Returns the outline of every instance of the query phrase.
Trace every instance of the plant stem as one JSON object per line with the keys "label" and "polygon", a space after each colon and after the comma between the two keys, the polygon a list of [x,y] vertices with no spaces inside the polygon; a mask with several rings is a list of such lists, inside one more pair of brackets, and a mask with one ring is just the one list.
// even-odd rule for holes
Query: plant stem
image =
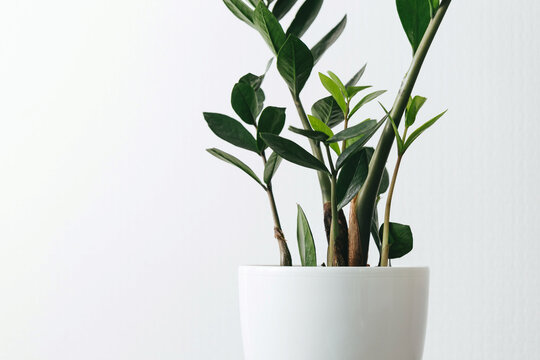
{"label": "plant stem", "polygon": [[326,146],[327,155],[331,173],[331,217],[332,215],[330,231],[329,244],[327,256],[327,266],[338,266],[340,265],[336,255],[337,255],[336,247],[339,234],[339,216],[337,206],[336,185],[336,181],[337,173],[334,167],[331,155],[329,146]]}
{"label": "plant stem", "polygon": [[388,192],[385,210],[385,213],[383,229],[383,237],[381,247],[381,253],[380,266],[384,267],[388,266],[389,256],[389,241],[390,219],[390,214],[392,199],[394,191],[396,180],[403,154],[399,154],[397,159],[393,174]]}
{"label": "plant stem", "polygon": [[[318,177],[322,195],[323,204],[330,201],[331,193],[331,186],[330,181],[327,174],[319,171],[318,173]],[[313,130],[310,124],[307,116],[300,99],[298,96],[296,96],[291,92],[292,97],[302,124],[305,130]],[[323,155],[319,143],[312,139],[309,140],[313,155],[320,161],[324,162]]]}
{"label": "plant stem", "polygon": [[[348,99],[347,102],[347,110],[345,114],[344,115],[344,130],[348,129],[349,113],[350,99]],[[346,140],[343,140],[342,145],[342,152],[345,151],[346,147]]]}
{"label": "plant stem", "polygon": [[[280,251],[280,266],[292,266],[292,262],[291,255],[282,230],[277,208],[272,188],[272,184],[270,180],[266,187],[266,191],[268,196],[274,223],[274,235],[278,243]],[[265,166],[267,161],[264,151],[263,150],[261,157]]]}
{"label": "plant stem", "polygon": [[[379,186],[383,173],[395,136],[391,123],[388,121],[384,129],[369,166],[369,170],[367,178],[358,195],[356,207],[359,231],[359,240],[362,248],[360,265],[366,265],[369,246],[370,232],[370,225],[374,209]],[[428,27],[416,52],[413,57],[411,65],[403,81],[391,111],[390,114],[398,126],[406,106],[426,55],[451,1],[452,0],[443,0]]]}

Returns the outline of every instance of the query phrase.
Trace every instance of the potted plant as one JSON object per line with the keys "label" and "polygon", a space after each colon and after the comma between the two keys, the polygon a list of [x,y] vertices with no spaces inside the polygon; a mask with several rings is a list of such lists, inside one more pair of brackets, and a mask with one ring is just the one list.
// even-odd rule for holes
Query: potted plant
{"label": "potted plant", "polygon": [[[412,250],[413,237],[410,226],[390,221],[391,204],[401,162],[415,140],[442,116],[444,111],[417,127],[416,119],[426,98],[412,95],[412,90],[430,46],[449,6],[451,0],[396,0],[398,14],[413,51],[411,65],[389,111],[382,103],[379,119],[360,117],[362,106],[378,98],[385,90],[370,91],[370,86],[358,85],[367,66],[363,67],[346,83],[332,72],[318,74],[321,84],[329,92],[328,96],[315,102],[308,113],[301,100],[300,95],[317,62],[339,37],[346,26],[346,16],[310,49],[301,39],[320,11],[323,0],[304,0],[286,31],[280,21],[295,6],[296,0],[223,0],[233,14],[260,34],[277,60],[269,62],[263,75],[246,74],[232,87],[231,104],[238,119],[219,113],[206,112],[203,117],[212,131],[220,138],[261,158],[261,176],[233,154],[214,148],[208,150],[212,155],[237,167],[253,179],[266,194],[274,223],[274,236],[278,245],[281,266],[240,266],[239,277],[242,327],[245,357],[249,360],[276,359],[325,359],[416,360],[422,357],[427,313],[429,268],[406,268],[390,267],[391,259],[403,256]],[[297,239],[302,267],[293,267],[289,246],[282,228],[272,181],[283,159],[312,170],[317,175],[321,191],[322,211],[328,245],[325,263],[318,267],[313,236],[305,213],[298,204]],[[285,107],[264,106],[263,79],[273,63],[286,84],[298,114],[301,126],[291,125],[289,130],[306,138],[310,151],[281,134],[285,126]],[[379,250],[378,266],[368,266],[368,252],[371,239]],[[397,145],[397,161],[389,173],[385,168],[394,141]],[[384,213],[381,225],[377,207],[383,197]],[[372,148],[366,143],[380,133],[377,146]],[[343,210],[349,206],[348,222]]]}

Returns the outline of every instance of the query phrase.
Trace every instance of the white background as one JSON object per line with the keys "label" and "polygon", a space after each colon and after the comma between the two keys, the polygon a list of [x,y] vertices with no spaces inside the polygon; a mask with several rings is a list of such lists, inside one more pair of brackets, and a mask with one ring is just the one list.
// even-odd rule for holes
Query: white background
{"label": "white background", "polygon": [[[53,1],[4,1],[0,7],[0,360],[128,359],[242,359],[237,302],[236,266],[245,263],[277,264],[278,256],[265,195],[247,176],[206,154],[204,148],[217,146],[239,155],[260,172],[259,162],[250,155],[233,149],[209,132],[201,111],[232,112],[228,101],[233,84],[246,72],[260,73],[271,54],[258,34],[232,16],[220,1]],[[420,117],[425,120],[448,107],[448,114],[413,147],[402,165],[394,202],[393,220],[412,224],[416,249],[394,265],[428,265],[432,268],[431,305],[425,356],[426,360],[537,358],[540,350],[540,264],[540,208],[539,121],[540,79],[540,4],[482,0],[453,2],[429,54],[414,93],[429,97]],[[347,79],[367,61],[368,69],[362,83],[389,90],[381,100],[390,107],[410,59],[410,49],[396,14],[394,1],[334,0],[325,3],[322,14],[303,39],[311,46],[347,13],[350,22],[342,37],[317,66],[316,71],[332,70]],[[325,251],[318,186],[313,172],[284,163],[275,180],[276,195],[284,226],[296,263],[295,226],[297,201],[305,208],[317,239],[320,263]],[[288,107],[288,125],[299,125],[284,84],[273,67],[264,86],[269,104]],[[326,93],[314,76],[301,96],[307,106]],[[381,116],[376,105],[364,109],[362,116]]]}

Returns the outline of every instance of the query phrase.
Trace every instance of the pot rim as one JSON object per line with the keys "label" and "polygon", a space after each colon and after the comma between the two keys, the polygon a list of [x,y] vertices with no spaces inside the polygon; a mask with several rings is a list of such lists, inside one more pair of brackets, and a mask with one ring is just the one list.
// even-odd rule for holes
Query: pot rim
{"label": "pot rim", "polygon": [[292,266],[257,265],[240,265],[238,268],[238,273],[243,274],[282,276],[322,276],[326,275],[333,276],[337,275],[342,276],[359,276],[357,275],[384,277],[390,276],[394,277],[399,276],[399,277],[422,276],[429,275],[430,270],[428,266],[416,267],[324,267],[320,266],[314,267]]}

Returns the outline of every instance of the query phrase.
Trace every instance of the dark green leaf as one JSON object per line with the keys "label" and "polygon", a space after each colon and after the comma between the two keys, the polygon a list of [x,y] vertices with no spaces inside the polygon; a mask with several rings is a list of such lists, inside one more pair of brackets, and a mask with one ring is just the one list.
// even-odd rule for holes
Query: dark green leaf
{"label": "dark green leaf", "polygon": [[240,82],[246,83],[252,87],[254,91],[255,91],[259,90],[266,75],[273,61],[273,57],[268,62],[264,73],[263,74],[258,76],[251,73],[249,73],[243,76],[239,79],[239,83]]}
{"label": "dark green leaf", "polygon": [[311,139],[318,141],[322,141],[324,142],[327,138],[328,140],[328,135],[323,132],[318,131],[301,129],[295,127],[289,126],[289,130],[293,132]]}
{"label": "dark green leaf", "polygon": [[240,122],[227,116],[222,114],[205,112],[203,115],[208,125],[214,134],[226,141],[236,146],[258,153],[257,143],[254,137],[244,128]]}
{"label": "dark green leaf", "polygon": [[345,28],[347,21],[347,16],[345,15],[341,21],[326,35],[311,49],[313,56],[315,65],[330,46],[331,47],[340,36]]}
{"label": "dark green leaf", "polygon": [[363,106],[386,92],[386,90],[379,90],[381,91],[376,91],[367,95],[359,101],[359,102],[350,112],[349,117],[351,117]]}
{"label": "dark green leaf", "polygon": [[336,164],[337,169],[341,168],[350,158],[362,149],[362,148],[376,132],[381,125],[385,122],[387,117],[386,116],[378,122],[376,126],[371,129],[371,130],[355,142],[350,146],[346,148],[338,158]]}
{"label": "dark green leaf", "polygon": [[264,3],[260,2],[257,6],[254,12],[254,19],[253,19],[255,27],[259,32],[274,53],[277,54],[285,42],[286,39],[285,34],[281,26],[275,16],[269,11]]}
{"label": "dark green leaf", "polygon": [[332,96],[339,106],[344,114],[347,112],[347,105],[344,96],[345,96],[342,92],[339,85],[335,81],[329,77],[319,72],[319,77],[321,82],[325,88]]}
{"label": "dark green leaf", "polygon": [[253,24],[254,16],[254,11],[246,4],[241,0],[223,0],[224,3],[231,12],[239,19],[251,26],[254,27],[254,22]]}
{"label": "dark green leaf", "polygon": [[356,125],[341,131],[336,134],[326,142],[332,143],[333,142],[337,142],[349,139],[360,136],[364,136],[369,133],[375,128],[378,128],[378,122],[375,120],[368,119]]}
{"label": "dark green leaf", "polygon": [[341,109],[337,103],[332,96],[329,96],[319,100],[313,105],[311,110],[313,115],[318,118],[326,124],[331,128],[334,127],[344,121],[344,115]]}
{"label": "dark green leaf", "polygon": [[367,86],[348,86],[346,89],[348,96],[351,99],[360,92],[368,88],[373,87],[369,85]]}
{"label": "dark green leaf", "polygon": [[427,99],[424,97],[420,96],[416,96],[413,98],[409,99],[409,101],[406,110],[406,117],[405,126],[408,127],[412,126],[416,120],[417,114],[420,109],[423,105]]}
{"label": "dark green leaf", "polygon": [[[337,184],[342,183],[347,187],[337,187],[338,208],[340,209],[348,204],[358,193],[364,183],[368,173],[369,163],[374,150],[370,148],[363,148],[355,157],[344,166],[339,175]],[[351,177],[351,168],[355,170]]]}
{"label": "dark green leaf", "polygon": [[285,159],[298,165],[329,173],[329,172],[325,165],[311,154],[295,143],[289,140],[276,135],[266,133],[262,133],[261,136],[272,150]]}
{"label": "dark green leaf", "polygon": [[261,0],[249,0],[250,4],[251,3],[255,8]]}
{"label": "dark green leaf", "polygon": [[297,1],[298,0],[277,0],[272,10],[273,13],[278,20],[280,20],[287,14]]}
{"label": "dark green leaf", "polygon": [[413,142],[426,130],[430,127],[440,118],[447,112],[445,111],[443,112],[432,119],[425,123],[413,132],[406,140],[406,142],[404,146],[404,151],[406,151]]}
{"label": "dark green leaf", "polygon": [[263,178],[265,183],[268,184],[270,183],[279,166],[281,163],[282,159],[280,156],[273,152],[268,159],[264,169],[264,173]]}
{"label": "dark green leaf", "polygon": [[255,93],[257,105],[256,110],[256,117],[260,114],[264,106],[265,96],[264,92],[263,92],[262,88],[258,88]]}
{"label": "dark green leaf", "polygon": [[303,42],[295,36],[291,35],[288,38],[278,54],[277,65],[278,70],[288,86],[291,92],[296,96],[298,96],[303,88],[309,77],[313,67],[313,57],[311,52]]}
{"label": "dark green leaf", "polygon": [[374,212],[371,223],[370,230],[371,234],[376,245],[380,253],[380,251],[382,242],[381,238],[379,234],[378,215],[377,209],[375,206]]}
{"label": "dark green leaf", "polygon": [[317,16],[319,12],[323,2],[323,0],[306,0],[299,9],[296,15],[291,24],[287,30],[286,35],[294,35],[300,38],[307,30],[311,25]]}
{"label": "dark green leaf", "polygon": [[433,0],[396,0],[397,9],[403,27],[413,49],[413,53],[416,51],[429,24],[431,18],[430,3]]}
{"label": "dark green leaf", "polygon": [[[314,116],[308,115],[308,118],[313,130],[325,133],[328,137],[329,138],[334,136],[333,131],[323,122],[319,119]],[[339,146],[337,143],[333,143],[329,146],[337,153],[335,154],[340,155],[340,151]]]}
{"label": "dark green leaf", "polygon": [[346,85],[347,87],[356,85],[363,75],[367,66],[367,64],[365,64],[349,81]]}
{"label": "dark green leaf", "polygon": [[271,107],[265,108],[260,117],[258,126],[257,131],[257,144],[260,151],[262,151],[267,147],[263,140],[260,136],[260,133],[269,133],[279,135],[284,127],[285,121],[285,108]]}
{"label": "dark green leaf", "polygon": [[242,120],[246,123],[251,125],[255,125],[255,120],[257,116],[257,108],[258,106],[256,97],[255,92],[251,86],[242,82],[238,82],[233,88],[231,96],[231,104],[233,109],[240,118]]}
{"label": "dark green leaf", "polygon": [[312,233],[311,229],[306,216],[303,210],[300,205],[297,205],[297,237],[300,256],[302,266],[317,266],[316,255],[316,250]]}
{"label": "dark green leaf", "polygon": [[389,186],[389,174],[386,168],[385,167],[383,174],[380,185],[379,186],[378,195],[380,195],[386,192]]}
{"label": "dark green leaf", "polygon": [[[389,252],[389,258],[392,259],[399,258],[405,255],[411,251],[413,247],[413,237],[411,229],[408,225],[406,225],[390,222],[389,225],[389,239],[388,237],[390,247]],[[382,240],[383,237],[383,231],[384,225],[381,225],[379,232],[379,235]]]}
{"label": "dark green leaf", "polygon": [[264,188],[264,186],[252,169],[240,160],[232,155],[225,152],[215,148],[207,149],[208,152],[219,159],[231,164],[237,167],[246,173]]}

